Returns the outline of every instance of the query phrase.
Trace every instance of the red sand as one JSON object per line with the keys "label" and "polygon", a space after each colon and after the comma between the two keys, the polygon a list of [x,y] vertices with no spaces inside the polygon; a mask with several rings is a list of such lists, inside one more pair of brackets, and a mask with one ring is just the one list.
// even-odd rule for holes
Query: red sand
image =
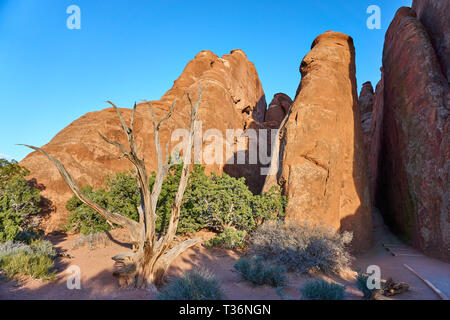
{"label": "red sand", "polygon": [[[126,244],[109,242],[107,246],[102,245],[93,250],[86,246],[74,250],[70,249],[77,236],[62,236],[49,238],[57,248],[70,254],[73,258],[58,258],[57,263],[58,274],[55,282],[42,282],[24,277],[18,280],[12,281],[0,280],[0,299],[134,299],[151,299],[155,298],[155,293],[142,290],[119,288],[117,279],[112,276],[113,266],[112,256],[128,250]],[[399,243],[397,239],[388,232],[383,225],[379,224],[374,231],[376,243],[370,252],[355,258],[353,270],[364,269],[369,265],[380,265],[383,279],[391,277],[396,281],[403,281],[408,283],[412,289],[408,292],[394,297],[391,299],[440,299],[425,284],[402,266],[406,263],[422,273],[428,270],[435,278],[434,284],[439,288],[441,278],[444,282],[450,280],[450,265],[424,256],[418,257],[394,257],[381,246],[382,242]],[[240,275],[233,271],[233,265],[239,258],[239,253],[229,250],[206,249],[200,245],[187,251],[175,260],[168,273],[169,277],[191,269],[195,266],[206,267],[216,274],[228,299],[257,300],[280,299],[274,288],[268,286],[254,287],[250,284],[240,280]],[[296,274],[288,274],[289,284],[283,291],[284,295],[294,299],[301,299],[298,288],[310,278],[301,277]],[[354,281],[355,272],[348,272],[346,279],[330,279],[346,286],[347,299],[361,299],[362,295],[357,288]],[[81,290],[68,290],[66,283],[69,276],[66,272],[67,268],[72,265],[80,266],[81,272]],[[115,232],[115,238],[120,238],[120,233]],[[410,248],[410,252],[417,252]]]}

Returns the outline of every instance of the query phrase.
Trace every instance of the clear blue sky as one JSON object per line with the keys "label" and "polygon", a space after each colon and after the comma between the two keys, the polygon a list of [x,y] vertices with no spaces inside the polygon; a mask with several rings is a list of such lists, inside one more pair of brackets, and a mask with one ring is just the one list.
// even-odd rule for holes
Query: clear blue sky
{"label": "clear blue sky", "polygon": [[[299,65],[315,37],[328,30],[339,31],[351,35],[355,40],[358,86],[369,80],[374,84],[379,80],[384,34],[397,9],[401,6],[411,6],[411,0],[275,0],[230,0],[226,1],[176,0],[0,0],[0,156],[20,160],[28,154],[28,149],[14,144],[23,143],[40,146],[45,144],[64,127],[87,112],[106,108],[105,100],[110,99],[122,107],[131,107],[135,100],[158,99],[170,88],[185,66],[199,51],[209,49],[220,56],[238,48],[243,49],[256,66],[269,102],[275,93],[284,92],[293,97],[300,80]],[[366,26],[368,5],[378,5],[381,9],[382,22],[380,30],[369,30]],[[68,30],[66,8],[73,3],[81,8],[81,30]]]}

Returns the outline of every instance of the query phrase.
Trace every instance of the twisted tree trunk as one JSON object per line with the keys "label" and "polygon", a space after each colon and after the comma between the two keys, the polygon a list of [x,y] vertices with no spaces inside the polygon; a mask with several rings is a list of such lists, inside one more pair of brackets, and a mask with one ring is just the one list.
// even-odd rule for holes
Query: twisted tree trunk
{"label": "twisted tree trunk", "polygon": [[103,140],[117,147],[123,154],[135,167],[141,195],[141,202],[138,208],[139,216],[138,222],[116,213],[110,212],[83,194],[74,179],[59,160],[54,158],[42,149],[32,146],[26,146],[45,155],[57,168],[64,180],[76,196],[84,203],[110,222],[121,226],[127,230],[133,245],[133,251],[126,253],[120,254],[112,258],[115,262],[117,269],[113,274],[121,279],[121,284],[139,288],[147,288],[156,290],[156,286],[161,284],[165,274],[172,261],[180,254],[202,240],[196,239],[190,239],[174,246],[173,241],[177,231],[182,201],[190,174],[189,168],[191,161],[194,133],[198,108],[202,95],[202,88],[199,87],[198,99],[194,105],[188,92],[187,96],[191,107],[190,126],[187,148],[185,153],[180,182],[171,213],[168,227],[166,232],[158,235],[155,230],[157,215],[157,202],[165,179],[170,169],[178,162],[173,159],[169,164],[168,142],[165,151],[165,159],[163,159],[159,134],[162,124],[172,116],[176,103],[176,98],[168,113],[161,121],[157,122],[152,104],[146,101],[150,110],[153,122],[155,146],[158,158],[158,165],[155,183],[150,191],[149,178],[143,159],[139,158],[133,132],[136,104],[132,110],[131,125],[128,127],[120,111],[112,102],[108,101],[116,111],[119,117],[122,128],[128,139],[129,151],[119,142],[110,140],[99,133]]}

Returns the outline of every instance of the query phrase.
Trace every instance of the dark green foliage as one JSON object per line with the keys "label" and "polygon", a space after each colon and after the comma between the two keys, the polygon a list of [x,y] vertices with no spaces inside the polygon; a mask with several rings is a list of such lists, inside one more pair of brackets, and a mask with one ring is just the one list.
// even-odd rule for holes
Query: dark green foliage
{"label": "dark green foliage", "polygon": [[351,258],[346,246],[351,242],[352,235],[346,232],[341,234],[333,231],[323,226],[312,226],[305,224],[288,224],[280,221],[266,223],[259,228],[253,233],[250,241],[252,252],[278,264],[286,266],[288,270],[306,273],[322,272],[329,274],[337,274],[349,265]]}
{"label": "dark green foliage", "polygon": [[8,277],[12,278],[18,275],[26,275],[41,280],[52,280],[55,278],[54,265],[54,260],[56,256],[56,252],[49,241],[37,240],[28,245],[22,243],[6,242],[0,245],[0,269],[6,272]]}
{"label": "dark green foliage", "polygon": [[286,279],[285,270],[283,267],[272,265],[266,263],[263,257],[255,257],[251,259],[246,258],[242,258],[233,266],[241,275],[243,279],[249,281],[255,285],[263,285],[267,284],[273,287],[280,287],[286,285]]}
{"label": "dark green foliage", "polygon": [[[204,200],[211,186],[211,178],[205,174],[205,168],[199,165],[195,165],[190,175],[187,187],[183,199],[184,203],[181,208],[180,219],[177,232],[181,234],[192,233],[202,229],[207,224],[205,214],[207,207]],[[178,189],[181,174],[182,166],[181,164],[174,167],[168,175],[163,185],[158,202],[157,212],[159,217],[157,221],[157,230],[162,230],[163,226],[167,226],[176,193]],[[149,184],[153,185],[155,177],[154,173]]]}
{"label": "dark green foliage", "polygon": [[178,277],[169,282],[160,292],[158,299],[161,300],[223,300],[224,295],[219,282],[211,272],[205,269],[195,269],[195,270],[187,272],[181,277]]}
{"label": "dark green foliage", "polygon": [[[178,228],[178,233],[182,234],[191,233],[204,229],[208,229],[218,232],[231,228],[238,230],[252,231],[265,220],[282,218],[286,205],[286,197],[282,196],[279,189],[274,188],[260,196],[252,194],[246,185],[244,179],[235,179],[225,174],[221,176],[205,174],[205,168],[199,165],[195,165],[189,179],[183,200]],[[140,196],[137,182],[131,173],[126,172],[109,177],[105,189],[94,190],[90,187],[83,188],[83,192],[110,211],[125,215],[136,220],[138,216],[137,208],[140,202]],[[67,228],[86,234],[102,232],[112,229],[102,217],[89,208],[74,196],[67,203],[66,208],[72,212]],[[157,211],[158,216],[156,230],[160,233],[167,226],[181,175],[182,165],[176,165],[169,173],[164,183],[158,200]],[[155,180],[154,172],[148,184],[152,187]],[[216,240],[220,242],[225,239],[230,233]]]}
{"label": "dark green foliage", "polygon": [[380,289],[369,289],[367,284],[369,276],[359,271],[357,277],[356,281],[357,283],[357,287],[362,291],[363,295],[363,299],[368,300],[374,300],[384,292]]}
{"label": "dark green foliage", "polygon": [[324,280],[321,279],[308,282],[300,289],[300,291],[304,299],[311,300],[343,300],[344,298],[345,287],[338,284],[328,282]]}
{"label": "dark green foliage", "polygon": [[39,190],[26,180],[25,178],[30,172],[14,161],[10,162],[0,158],[0,242],[19,240],[21,233],[25,235],[32,231],[27,225],[30,219],[40,212],[39,204],[41,200]]}
{"label": "dark green foliage", "polygon": [[220,247],[228,249],[234,249],[241,248],[241,249],[245,247],[246,241],[247,232],[244,230],[237,230],[234,228],[226,228],[224,231],[205,243],[205,247]]}
{"label": "dark green foliage", "polygon": [[286,196],[282,195],[280,188],[274,186],[268,191],[263,193],[262,196],[256,196],[252,204],[254,213],[254,218],[257,222],[257,225],[261,225],[266,221],[275,220],[279,220],[285,216],[285,210],[288,204],[288,200]]}
{"label": "dark green foliage", "polygon": [[[101,233],[102,232],[109,231],[111,227],[104,218],[84,204],[74,195],[66,204],[67,209],[72,212],[69,217],[66,229],[85,234]],[[82,192],[98,204],[104,207],[108,207],[107,198],[107,193],[104,189],[94,190],[90,186],[82,187]]]}

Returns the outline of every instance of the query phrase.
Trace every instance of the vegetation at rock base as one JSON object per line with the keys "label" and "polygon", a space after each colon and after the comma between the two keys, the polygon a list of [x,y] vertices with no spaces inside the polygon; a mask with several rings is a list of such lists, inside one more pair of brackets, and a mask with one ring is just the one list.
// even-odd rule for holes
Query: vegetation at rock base
{"label": "vegetation at rock base", "polygon": [[247,232],[244,230],[237,230],[232,227],[231,228],[227,228],[221,233],[212,239],[206,242],[205,245],[207,247],[221,247],[227,249],[241,249],[245,247],[246,243]]}
{"label": "vegetation at rock base", "polygon": [[41,200],[39,190],[24,178],[30,173],[27,169],[21,166],[15,161],[8,161],[4,159],[0,159],[0,242],[19,240],[28,240],[35,231],[32,220],[40,211],[39,204]]}
{"label": "vegetation at rock base", "polygon": [[337,233],[323,226],[313,226],[306,224],[300,224],[269,221],[257,229],[252,235],[250,241],[250,247],[253,253],[277,264],[284,266],[290,271],[296,271],[304,273],[312,273],[321,272],[327,274],[339,274],[339,272],[349,266],[351,259],[347,246],[352,241],[352,234],[347,232],[341,233]]}
{"label": "vegetation at rock base", "polygon": [[39,240],[33,240],[30,245],[19,242],[8,242],[0,243],[0,270],[6,273],[7,277],[12,278],[19,275],[31,276],[32,278],[42,280],[52,280],[55,278],[54,265],[54,260],[56,256],[56,252],[49,241]]}
{"label": "vegetation at rock base", "polygon": [[266,262],[263,257],[253,257],[252,259],[246,258],[242,258],[234,265],[234,269],[238,271],[243,279],[252,283],[253,284],[258,286],[263,285],[269,285],[273,287],[281,287],[285,285],[287,280],[285,273],[285,268],[271,264]]}
{"label": "vegetation at rock base", "polygon": [[[226,174],[219,176],[215,174],[207,175],[203,166],[195,165],[190,176],[183,200],[178,230],[179,234],[193,233],[202,229],[207,229],[220,233],[216,239],[209,242],[209,246],[223,246],[227,248],[242,248],[245,242],[246,233],[255,230],[257,226],[268,220],[279,219],[283,217],[287,201],[279,189],[274,187],[262,195],[253,195],[246,185],[244,178],[236,179]],[[133,171],[129,171],[107,176],[107,181],[104,188],[96,190],[89,186],[83,187],[83,192],[93,200],[109,210],[120,214],[137,221],[139,216],[137,210],[140,200],[138,184]],[[68,220],[67,229],[84,234],[90,234],[108,231],[115,227],[74,196],[65,204],[71,214]],[[164,231],[168,224],[168,220],[177,190],[182,168],[182,164],[174,166],[164,181],[158,202],[157,209],[158,218],[155,225],[159,233]],[[152,188],[155,180],[155,172],[150,179],[150,188]]]}
{"label": "vegetation at rock base", "polygon": [[220,300],[224,299],[224,294],[216,277],[208,269],[194,269],[194,270],[186,272],[183,276],[174,278],[167,285],[163,287],[158,296],[157,299],[162,300]]}
{"label": "vegetation at rock base", "polygon": [[45,280],[49,280],[53,279],[55,275],[53,270],[56,253],[50,242],[38,239],[39,232],[38,227],[38,213],[41,211],[39,206],[41,199],[39,192],[35,185],[25,178],[30,173],[27,169],[21,166],[15,161],[8,161],[4,159],[0,159],[0,271],[10,278],[20,275],[30,276],[36,279]]}
{"label": "vegetation at rock base", "polygon": [[315,280],[307,282],[300,290],[301,293],[304,299],[311,300],[344,300],[345,287],[338,284],[328,282],[324,280],[320,279],[319,280]]}

